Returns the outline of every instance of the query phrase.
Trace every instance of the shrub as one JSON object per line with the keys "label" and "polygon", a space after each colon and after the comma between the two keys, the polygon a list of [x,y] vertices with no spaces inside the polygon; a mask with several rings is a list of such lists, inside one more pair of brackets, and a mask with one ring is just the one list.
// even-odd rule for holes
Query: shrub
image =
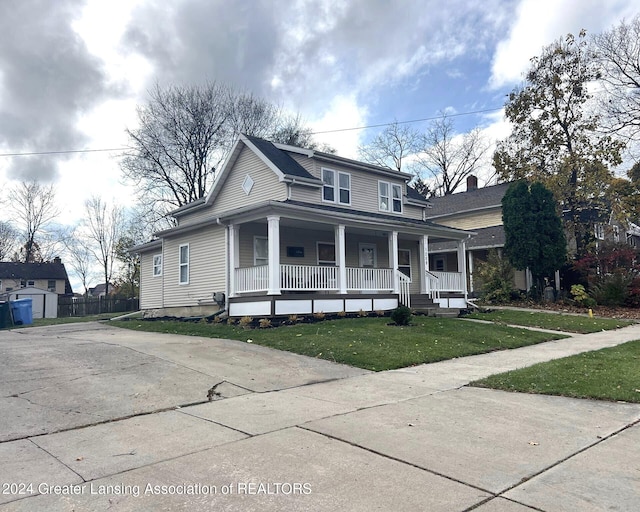
{"label": "shrub", "polygon": [[259,320],[259,327],[264,329],[272,327],[272,324],[270,319],[266,318],[263,318]]}
{"label": "shrub", "polygon": [[326,316],[324,312],[316,312],[318,313],[314,313],[313,316],[316,320],[324,320]]}
{"label": "shrub", "polygon": [[250,326],[253,322],[253,318],[249,316],[244,316],[238,322],[241,327],[246,327]]}
{"label": "shrub", "polygon": [[385,311],[381,310],[378,310],[374,311],[375,315],[379,317],[384,317],[385,315]]}
{"label": "shrub", "polygon": [[640,308],[640,277],[635,277],[632,281],[629,287],[629,294],[625,302],[626,306],[634,308]]}
{"label": "shrub", "polygon": [[337,316],[341,318],[345,318],[347,315],[346,311],[341,311],[337,313]]}
{"label": "shrub", "polygon": [[580,284],[576,284],[571,286],[571,294],[576,302],[580,305],[584,307],[593,307],[597,304],[596,300],[587,293],[584,286]]}
{"label": "shrub", "polygon": [[602,305],[614,307],[623,305],[629,296],[629,287],[632,281],[630,276],[620,273],[615,273],[603,276],[599,283],[592,287],[591,294],[597,303]]}
{"label": "shrub", "polygon": [[220,315],[217,315],[213,317],[213,323],[221,323],[223,320]]}
{"label": "shrub", "polygon": [[362,309],[361,308],[358,312],[358,316],[361,317],[367,317],[368,315],[368,313]]}
{"label": "shrub", "polygon": [[298,322],[299,321],[299,317],[297,315],[293,314],[288,316],[288,322],[292,324],[294,324]]}
{"label": "shrub", "polygon": [[393,322],[397,325],[409,325],[412,316],[411,311],[408,307],[404,306],[400,306],[393,310],[391,314],[391,318]]}
{"label": "shrub", "polygon": [[514,269],[506,258],[501,258],[495,250],[489,251],[487,262],[482,262],[477,265],[474,275],[481,290],[481,296],[486,302],[493,303],[502,303],[509,302],[514,288]]}

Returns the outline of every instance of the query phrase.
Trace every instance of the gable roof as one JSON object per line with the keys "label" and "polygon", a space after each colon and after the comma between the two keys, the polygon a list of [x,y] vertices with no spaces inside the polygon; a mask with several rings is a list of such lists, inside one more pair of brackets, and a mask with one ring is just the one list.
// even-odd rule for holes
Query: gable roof
{"label": "gable roof", "polygon": [[0,262],[0,279],[5,279],[22,280],[26,281],[39,279],[54,280],[65,280],[65,294],[73,293],[64,264],[57,262],[31,263],[14,262]]}
{"label": "gable roof", "polygon": [[470,191],[452,194],[444,196],[430,198],[429,201],[431,207],[427,212],[427,217],[431,218],[448,215],[475,211],[495,207],[501,207],[501,202],[503,197],[511,183],[500,184],[477,189]]}
{"label": "gable roof", "polygon": [[276,147],[272,142],[252,136],[244,135],[243,137],[255,146],[256,149],[286,176],[294,176],[314,180],[317,179],[305,169],[285,151]]}

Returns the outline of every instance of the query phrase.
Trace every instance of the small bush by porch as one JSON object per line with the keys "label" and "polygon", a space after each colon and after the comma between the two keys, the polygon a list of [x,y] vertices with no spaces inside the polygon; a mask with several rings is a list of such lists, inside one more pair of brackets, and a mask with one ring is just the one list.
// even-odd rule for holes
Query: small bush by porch
{"label": "small bush by porch", "polygon": [[401,327],[390,325],[390,318],[363,318],[332,320],[315,323],[302,323],[267,329],[245,329],[237,325],[194,323],[161,320],[116,322],[116,325],[137,330],[230,339],[253,343],[269,347],[376,371],[382,371],[488,352],[525,346],[565,337],[559,334],[551,334],[497,325],[472,323],[456,319],[421,317],[415,317],[410,326]]}

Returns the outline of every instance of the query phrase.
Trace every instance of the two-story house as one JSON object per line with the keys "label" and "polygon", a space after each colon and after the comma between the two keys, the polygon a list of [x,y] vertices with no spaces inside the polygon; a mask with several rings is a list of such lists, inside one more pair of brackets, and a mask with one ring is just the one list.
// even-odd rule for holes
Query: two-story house
{"label": "two-story house", "polygon": [[[230,316],[259,316],[387,310],[427,297],[443,307],[466,307],[465,242],[471,232],[454,227],[442,226],[426,220],[428,202],[408,185],[412,175],[326,153],[279,144],[244,135],[237,142],[206,196],[172,212],[178,226],[156,233],[155,240],[131,249],[141,255],[141,310],[161,310],[163,314],[204,314],[212,309],[214,292]],[[429,246],[447,241],[456,247],[457,265],[436,272],[429,269]]]}

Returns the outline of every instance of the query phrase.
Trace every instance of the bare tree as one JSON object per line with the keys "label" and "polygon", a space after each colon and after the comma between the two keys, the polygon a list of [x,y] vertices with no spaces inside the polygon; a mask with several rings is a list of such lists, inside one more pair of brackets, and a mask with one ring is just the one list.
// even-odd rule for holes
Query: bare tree
{"label": "bare tree", "polygon": [[105,283],[105,295],[109,294],[109,286],[114,274],[114,267],[117,256],[117,242],[122,236],[125,225],[124,210],[115,204],[110,206],[99,197],[94,196],[85,202],[85,208],[87,216],[85,227],[88,244],[87,249],[101,266]]}
{"label": "bare tree", "polygon": [[328,153],[335,154],[336,150],[328,144],[322,143],[318,143],[314,138],[312,129],[305,124],[302,118],[299,114],[293,115],[283,115],[280,118],[277,125],[268,138],[272,142],[280,143]]}
{"label": "bare tree", "polygon": [[55,203],[55,191],[53,185],[44,186],[34,180],[30,182],[22,182],[12,189],[9,195],[11,199],[10,207],[13,212],[20,235],[21,247],[16,259],[26,262],[42,261],[41,244],[47,241],[47,228],[59,213]]}
{"label": "bare tree", "polygon": [[131,148],[120,162],[124,177],[134,182],[147,213],[152,213],[155,218],[163,217],[171,210],[204,197],[212,183],[215,171],[221,165],[240,133],[268,138],[275,133],[283,118],[280,108],[266,101],[219,83],[212,82],[202,86],[175,86],[163,88],[158,85],[151,91],[148,103],[138,108],[139,128],[128,131]]}
{"label": "bare tree", "polygon": [[90,251],[82,234],[76,230],[65,242],[67,258],[68,263],[71,269],[80,280],[84,289],[85,298],[88,294],[88,286],[90,281],[94,278],[95,274],[93,263],[95,259],[95,255]]}
{"label": "bare tree", "polygon": [[17,230],[10,224],[4,221],[0,221],[0,261],[5,261],[13,253],[19,235]]}
{"label": "bare tree", "polygon": [[365,161],[379,166],[386,167],[399,171],[403,171],[403,162],[406,157],[415,153],[419,145],[420,137],[418,132],[406,125],[401,125],[395,120],[369,143],[358,148],[359,156]]}
{"label": "bare tree", "polygon": [[444,113],[440,118],[432,122],[422,138],[421,143],[421,150],[417,153],[415,169],[417,175],[423,180],[433,181],[434,185],[434,192],[438,195],[448,195],[454,193],[470,174],[477,172],[489,147],[478,128],[464,134],[459,135],[455,133],[453,121]]}
{"label": "bare tree", "polygon": [[623,21],[616,27],[611,30],[594,36],[595,56],[600,68],[601,80],[604,85],[605,93],[601,98],[601,104],[605,114],[603,121],[611,131],[638,140],[640,139],[640,14],[634,17],[630,22]]}

